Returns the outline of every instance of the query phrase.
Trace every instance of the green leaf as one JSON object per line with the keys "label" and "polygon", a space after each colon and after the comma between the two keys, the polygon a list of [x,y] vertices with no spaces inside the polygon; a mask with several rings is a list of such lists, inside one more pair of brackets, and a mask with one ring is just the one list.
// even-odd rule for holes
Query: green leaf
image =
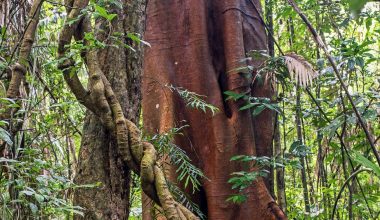
{"label": "green leaf", "polygon": [[376,165],[376,164],[369,160],[367,158],[356,152],[351,152],[352,155],[354,160],[365,167],[370,169],[373,170],[376,175],[380,178],[380,167]]}
{"label": "green leaf", "polygon": [[238,155],[231,157],[230,161],[242,160],[240,159],[244,158],[248,156],[245,155]]}
{"label": "green leaf", "polygon": [[241,195],[237,194],[239,195],[234,195],[230,197],[225,201],[230,202],[238,204],[245,202],[247,200],[247,196],[245,195]]}
{"label": "green leaf", "polygon": [[[227,72],[228,73],[233,73],[237,72],[244,73],[248,74],[252,72],[253,68],[252,66],[240,66],[242,67],[238,67]],[[252,75],[247,75],[250,76]]]}
{"label": "green leaf", "polygon": [[15,101],[13,99],[9,98],[0,98],[0,102],[3,103],[10,103],[15,104]]}
{"label": "green leaf", "polygon": [[177,92],[180,97],[186,102],[186,106],[189,106],[193,108],[202,110],[205,114],[207,109],[211,110],[213,117],[215,113],[219,111],[219,109],[211,104],[208,103],[203,99],[207,96],[197,94],[193,92],[187,90],[181,87],[175,87],[172,85],[165,85],[173,92]]}
{"label": "green leaf", "polygon": [[1,128],[0,129],[0,139],[6,142],[8,145],[12,145],[13,143],[13,142],[10,137],[10,135],[5,129]]}
{"label": "green leaf", "polygon": [[350,9],[354,14],[355,15],[359,14],[362,9],[369,0],[349,0],[349,5]]}
{"label": "green leaf", "polygon": [[3,40],[5,37],[6,31],[6,27],[2,27],[1,30],[1,36]]}
{"label": "green leaf", "polygon": [[232,99],[236,101],[237,100],[245,96],[244,92],[243,94],[239,94],[231,91],[225,91],[224,94],[228,96],[226,100]]}
{"label": "green leaf", "polygon": [[112,21],[117,15],[118,14],[108,14],[107,10],[104,8],[100,6],[95,4],[95,9],[98,14],[102,17],[108,20],[108,21]]}
{"label": "green leaf", "polygon": [[69,209],[66,211],[70,211],[74,213],[75,214],[77,214],[83,217],[84,215],[85,214],[81,211],[77,210],[79,208],[83,209],[80,207],[76,206],[75,208],[77,209],[72,208],[74,209]]}
{"label": "green leaf", "polygon": [[128,33],[127,36],[129,38],[133,41],[135,41],[135,42],[144,44],[150,47],[151,47],[150,43],[147,42],[141,39],[140,36],[136,35],[138,34]]}
{"label": "green leaf", "polygon": [[259,105],[259,103],[250,103],[240,108],[239,110],[244,110],[249,109],[255,106]]}
{"label": "green leaf", "polygon": [[362,69],[364,67],[365,63],[363,58],[361,57],[356,57],[356,65],[360,66]]}
{"label": "green leaf", "polygon": [[109,21],[112,21],[116,16],[117,18],[117,14],[110,14],[105,18]]}
{"label": "green leaf", "polygon": [[104,8],[98,5],[95,5],[95,9],[98,13],[99,15],[105,18],[108,16],[107,10]]}
{"label": "green leaf", "polygon": [[35,192],[27,190],[22,190],[24,191],[20,191],[20,194],[24,194],[25,195],[30,196],[34,194],[35,194]]}
{"label": "green leaf", "polygon": [[44,200],[45,199],[43,195],[35,193],[37,194],[34,195],[37,202],[38,201],[40,203],[42,203]]}
{"label": "green leaf", "polygon": [[263,103],[264,106],[269,109],[275,111],[279,113],[281,113],[279,110],[278,106],[276,105],[278,104]]}
{"label": "green leaf", "polygon": [[264,50],[253,50],[249,52],[248,55],[255,60],[260,59],[266,59],[264,60],[271,58],[268,53],[268,51]]}
{"label": "green leaf", "polygon": [[255,116],[259,115],[262,111],[266,109],[266,106],[265,105],[261,105],[257,107],[253,110],[253,113],[252,111],[253,116]]}
{"label": "green leaf", "polygon": [[29,202],[29,206],[33,214],[36,214],[38,211],[38,206],[34,205],[36,204],[30,203]]}

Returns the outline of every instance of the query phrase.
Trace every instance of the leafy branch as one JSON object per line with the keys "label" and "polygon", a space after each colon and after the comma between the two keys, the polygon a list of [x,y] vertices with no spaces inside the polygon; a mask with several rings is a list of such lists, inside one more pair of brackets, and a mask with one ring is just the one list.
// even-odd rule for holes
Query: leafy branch
{"label": "leafy branch", "polygon": [[211,111],[213,116],[214,115],[218,112],[219,112],[219,108],[204,101],[204,98],[207,96],[200,95],[194,92],[188,90],[181,87],[176,87],[172,85],[165,85],[171,90],[169,91],[176,92],[186,103],[186,105],[196,109],[199,109],[206,113],[207,109]]}
{"label": "leafy branch", "polygon": [[227,100],[232,99],[235,101],[242,99],[246,102],[239,110],[242,110],[253,109],[252,114],[255,116],[259,115],[263,110],[268,109],[278,112],[280,114],[282,113],[280,108],[277,103],[272,103],[270,99],[265,97],[253,97],[244,93],[239,94],[231,91],[225,91],[224,94],[228,95]]}
{"label": "leafy branch", "polygon": [[238,194],[231,195],[226,201],[239,204],[245,202],[248,197],[244,192],[245,189],[251,186],[253,182],[262,177],[265,177],[271,172],[267,170],[268,167],[277,168],[282,168],[286,165],[290,165],[291,167],[300,168],[300,164],[295,161],[288,158],[281,158],[280,162],[277,158],[272,158],[265,156],[242,155],[232,156],[231,161],[241,162],[247,165],[245,170],[231,173],[232,177],[228,180],[228,183],[232,184],[232,189],[238,190]]}

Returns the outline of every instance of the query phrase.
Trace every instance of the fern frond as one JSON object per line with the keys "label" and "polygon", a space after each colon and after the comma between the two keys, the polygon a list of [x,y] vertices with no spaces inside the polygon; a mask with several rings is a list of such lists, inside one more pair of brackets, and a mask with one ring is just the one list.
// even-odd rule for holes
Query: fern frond
{"label": "fern frond", "polygon": [[172,85],[165,85],[171,90],[169,91],[176,92],[186,103],[186,105],[196,109],[199,109],[206,113],[207,109],[211,111],[213,116],[214,115],[220,110],[217,107],[206,102],[203,98],[207,96],[200,95],[194,92],[192,92],[188,90],[181,87],[176,87]]}
{"label": "fern frond", "polygon": [[312,84],[312,80],[318,75],[316,71],[313,69],[312,65],[301,56],[292,52],[287,54],[283,56],[285,64],[289,72],[290,76],[291,79],[300,84],[300,85],[305,87]]}
{"label": "fern frond", "polygon": [[169,183],[168,182],[169,189],[170,191],[176,199],[176,201],[178,201],[179,202],[189,210],[194,213],[201,219],[206,219],[206,216],[203,214],[198,205],[191,201],[188,195],[187,195],[177,186],[173,184]]}
{"label": "fern frond", "polygon": [[191,159],[187,156],[185,151],[184,151],[176,145],[171,143],[172,144],[169,144],[168,152],[167,153],[170,158],[171,163],[177,167],[178,167],[176,171],[178,175],[178,180],[184,182],[185,187],[187,187],[190,182],[193,188],[193,191],[199,190],[199,186],[201,186],[201,184],[200,180],[202,179],[206,179],[206,177],[200,169],[195,166],[191,163]]}
{"label": "fern frond", "polygon": [[195,166],[191,162],[191,160],[184,150],[172,143],[173,139],[175,135],[181,135],[180,130],[187,126],[183,126],[179,128],[172,128],[166,133],[155,135],[149,140],[156,148],[158,152],[161,157],[168,156],[171,164],[177,167],[176,173],[178,174],[177,180],[184,182],[184,186],[187,187],[190,182],[194,191],[198,190],[201,185],[201,179],[207,179],[207,178],[200,169]]}

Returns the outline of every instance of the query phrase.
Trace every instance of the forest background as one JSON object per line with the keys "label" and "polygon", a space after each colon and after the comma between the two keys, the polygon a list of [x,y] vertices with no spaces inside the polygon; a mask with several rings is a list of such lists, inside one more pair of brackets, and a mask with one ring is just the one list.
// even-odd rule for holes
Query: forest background
{"label": "forest background", "polygon": [[[314,0],[296,1],[302,13],[287,0],[262,0],[263,11],[261,18],[264,23],[268,37],[268,51],[251,51],[246,57],[264,60],[260,67],[242,66],[240,71],[249,72],[256,67],[260,74],[253,80],[264,81],[270,79],[277,91],[270,99],[243,95],[225,90],[225,98],[232,100],[247,100],[248,104],[241,107],[241,111],[249,109],[254,116],[271,109],[275,114],[275,120],[272,155],[260,157],[249,155],[237,155],[230,160],[255,163],[260,169],[252,172],[242,171],[231,173],[230,186],[238,192],[229,196],[225,203],[242,204],[248,199],[241,192],[259,177],[269,178],[273,181],[269,191],[289,219],[380,219],[380,160],[379,155],[380,123],[380,76],[379,72],[380,28],[380,5],[378,1],[352,0]],[[80,164],[80,148],[85,142],[83,128],[97,120],[86,115],[86,100],[80,100],[67,85],[66,74],[61,62],[64,56],[58,57],[61,42],[58,37],[67,24],[78,22],[75,17],[65,20],[69,12],[66,7],[71,1],[25,1],[1,0],[0,5],[0,153],[0,219],[69,219],[86,214],[86,209],[75,202],[75,193],[102,188],[102,180],[75,181]],[[85,13],[91,14],[93,24],[98,19],[104,21],[83,37],[89,44],[79,40],[73,41],[69,53],[79,80],[87,87],[87,75],[93,67],[84,65],[88,62],[82,59],[84,50],[111,48],[106,53],[112,53],[112,48],[123,48],[128,52],[120,56],[131,57],[134,63],[126,70],[133,73],[127,81],[136,82],[135,87],[140,87],[141,57],[143,48],[151,46],[143,37],[144,1],[137,1],[125,9],[118,0],[90,1]],[[177,155],[172,161],[175,165],[185,164],[178,172],[178,181],[195,188],[208,178],[203,174],[180,149],[171,144],[175,135],[181,135],[181,126],[164,134],[142,137],[152,143],[161,157]],[[131,219],[140,219],[142,214],[141,181],[139,176],[132,172],[123,174],[130,180],[123,192],[128,194],[128,200],[120,203],[127,207],[122,212]],[[185,100],[187,107],[218,115],[218,108],[205,102],[202,95],[174,85],[164,85],[165,89]],[[122,8],[124,13],[136,14],[126,18],[126,22],[140,19],[142,25],[135,25],[124,33],[110,23],[122,12],[109,10],[110,6]],[[174,186],[170,188],[172,195],[189,210],[204,219],[206,214],[179,189]],[[141,97],[130,97],[128,104],[134,111],[128,119],[136,123],[144,135],[139,101]],[[12,73],[17,73],[18,69],[23,72],[16,96],[11,95]],[[24,47],[28,45],[30,37],[34,40],[26,57]],[[108,30],[108,36],[98,32],[97,28]],[[28,31],[35,25],[36,30],[31,36]],[[121,90],[129,85],[119,85]],[[302,15],[308,18],[308,25]],[[130,87],[128,91],[132,92],[135,88]],[[38,14],[39,20],[33,20]]]}

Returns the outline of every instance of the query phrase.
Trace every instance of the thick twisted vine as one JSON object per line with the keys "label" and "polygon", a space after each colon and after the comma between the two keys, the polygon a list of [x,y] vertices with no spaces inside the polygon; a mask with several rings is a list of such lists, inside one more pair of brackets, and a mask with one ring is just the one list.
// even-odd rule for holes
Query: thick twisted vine
{"label": "thick twisted vine", "polygon": [[157,152],[152,144],[141,140],[141,132],[136,125],[125,117],[120,104],[115,95],[110,83],[102,71],[98,64],[97,49],[90,46],[88,41],[84,40],[84,43],[89,49],[82,53],[88,68],[88,90],[82,85],[77,75],[72,73],[75,69],[73,60],[65,56],[72,38],[80,39],[86,33],[91,33],[91,24],[89,18],[80,18],[81,12],[88,4],[89,0],[76,0],[68,2],[69,6],[67,19],[60,33],[58,48],[59,67],[63,72],[65,80],[77,99],[81,103],[99,117],[105,127],[113,134],[117,141],[117,145],[122,158],[131,170],[140,175],[142,188],[145,193],[154,201],[161,206],[167,219],[199,219],[194,214],[181,204],[176,201],[169,190],[167,181],[163,171],[162,167],[157,159]]}

